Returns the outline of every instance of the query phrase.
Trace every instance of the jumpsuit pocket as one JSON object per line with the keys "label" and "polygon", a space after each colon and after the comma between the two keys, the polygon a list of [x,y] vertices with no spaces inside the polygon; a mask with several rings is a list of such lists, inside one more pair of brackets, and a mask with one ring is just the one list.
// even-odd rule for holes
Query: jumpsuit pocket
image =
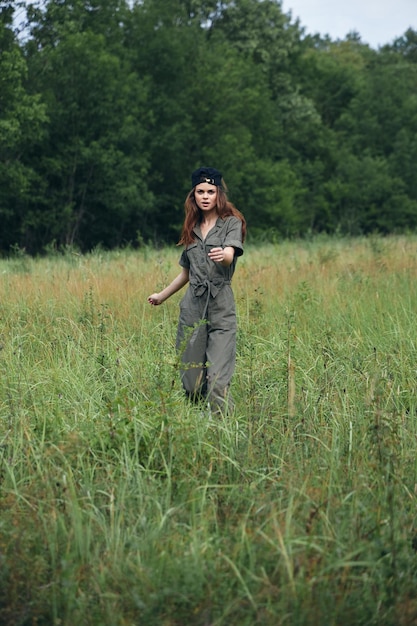
{"label": "jumpsuit pocket", "polygon": [[200,299],[193,296],[190,287],[181,300],[179,305],[180,313],[180,324],[183,326],[187,326],[191,327],[199,321],[201,316],[201,306]]}
{"label": "jumpsuit pocket", "polygon": [[210,240],[205,242],[205,250],[207,254],[212,248],[223,247],[223,243],[224,243],[220,238],[216,237],[217,238],[211,237],[210,236]]}
{"label": "jumpsuit pocket", "polygon": [[187,256],[191,267],[198,267],[206,264],[206,254],[204,244],[200,243],[194,243],[187,247]]}

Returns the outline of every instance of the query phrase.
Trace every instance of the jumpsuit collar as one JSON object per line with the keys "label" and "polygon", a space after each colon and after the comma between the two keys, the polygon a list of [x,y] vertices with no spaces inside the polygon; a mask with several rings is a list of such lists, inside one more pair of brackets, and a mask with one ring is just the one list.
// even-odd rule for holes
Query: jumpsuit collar
{"label": "jumpsuit collar", "polygon": [[193,229],[193,232],[198,236],[201,241],[205,241],[206,238],[207,240],[208,235],[212,233],[216,228],[217,230],[223,221],[219,216],[218,216],[214,225],[207,234],[205,239],[203,238],[201,230],[200,223],[196,224]]}

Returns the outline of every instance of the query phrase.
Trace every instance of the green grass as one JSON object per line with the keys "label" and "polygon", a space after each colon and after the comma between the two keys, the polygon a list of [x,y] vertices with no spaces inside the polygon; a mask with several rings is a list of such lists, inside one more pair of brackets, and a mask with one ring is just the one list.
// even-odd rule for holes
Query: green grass
{"label": "green grass", "polygon": [[249,248],[238,264],[234,285],[239,317],[238,363],[233,385],[236,414],[212,422],[186,403],[180,386],[174,347],[180,293],[159,308],[150,308],[145,298],[177,274],[179,250],[100,252],[85,257],[69,253],[38,260],[21,256],[0,262],[0,621],[4,626],[33,625],[155,626],[404,625],[417,624],[417,376],[416,321],[417,237],[344,240],[325,239]]}

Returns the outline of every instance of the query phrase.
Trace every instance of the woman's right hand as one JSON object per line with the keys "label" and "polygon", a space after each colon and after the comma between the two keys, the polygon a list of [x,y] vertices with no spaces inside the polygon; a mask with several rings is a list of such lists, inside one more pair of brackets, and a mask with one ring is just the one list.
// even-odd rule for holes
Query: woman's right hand
{"label": "woman's right hand", "polygon": [[160,298],[160,294],[158,293],[154,293],[147,298],[148,302],[152,305],[158,305],[162,304],[163,300]]}
{"label": "woman's right hand", "polygon": [[152,294],[147,298],[148,302],[152,305],[159,305],[161,304],[185,285],[189,280],[189,270],[185,268],[182,268],[180,273],[168,286],[164,288],[161,292]]}

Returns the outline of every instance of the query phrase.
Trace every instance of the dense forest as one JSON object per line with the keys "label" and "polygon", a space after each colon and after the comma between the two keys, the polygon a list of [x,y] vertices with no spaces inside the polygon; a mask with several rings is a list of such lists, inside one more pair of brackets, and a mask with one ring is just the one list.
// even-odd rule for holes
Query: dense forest
{"label": "dense forest", "polygon": [[71,246],[83,252],[93,248],[177,242],[183,215],[183,202],[190,185],[190,172],[200,165],[214,166],[224,173],[231,199],[247,218],[251,237],[268,240],[319,233],[361,234],[409,231],[417,229],[417,32],[410,29],[403,36],[375,50],[362,42],[357,32],[335,41],[324,35],[307,36],[300,22],[284,12],[280,0],[46,0],[39,2],[1,2],[0,35],[0,252],[24,250],[31,255]]}

